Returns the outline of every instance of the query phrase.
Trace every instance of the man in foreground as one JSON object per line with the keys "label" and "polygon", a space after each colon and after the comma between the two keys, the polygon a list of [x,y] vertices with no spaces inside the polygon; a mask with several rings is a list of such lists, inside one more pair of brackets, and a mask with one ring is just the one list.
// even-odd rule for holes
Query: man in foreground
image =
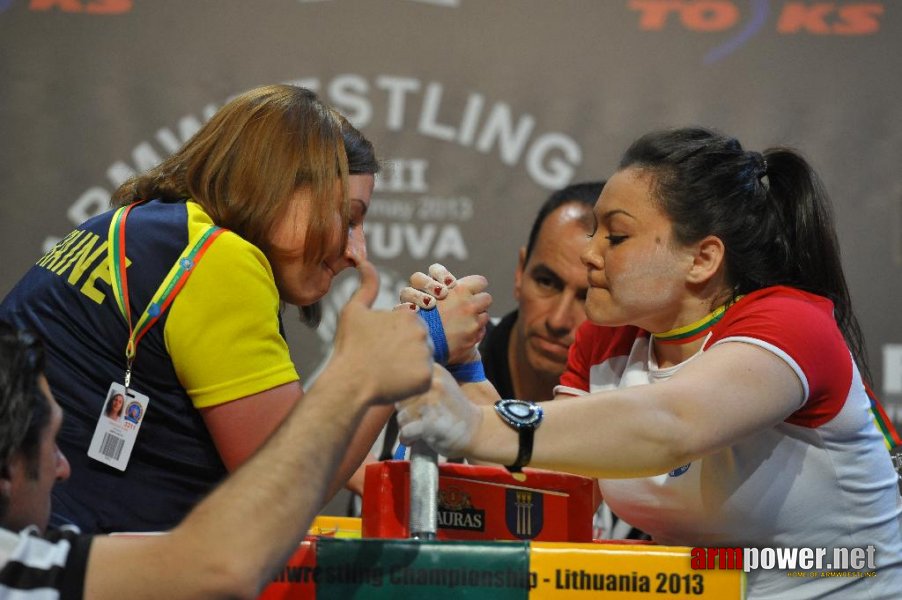
{"label": "man in foreground", "polygon": [[[340,315],[333,358],[308,394],[260,450],[201,503],[170,533],[157,536],[82,536],[74,528],[44,533],[49,514],[50,492],[54,482],[68,477],[70,467],[54,441],[64,418],[43,377],[43,355],[39,341],[0,323],[0,597],[17,593],[16,598],[143,598],[256,598],[269,574],[290,556],[316,514],[354,428],[369,405],[390,403],[428,389],[432,362],[425,328],[414,314],[405,311],[379,312],[369,310],[378,292],[378,278],[372,264],[360,263],[361,285]],[[376,354],[393,357],[391,361],[373,361]]]}

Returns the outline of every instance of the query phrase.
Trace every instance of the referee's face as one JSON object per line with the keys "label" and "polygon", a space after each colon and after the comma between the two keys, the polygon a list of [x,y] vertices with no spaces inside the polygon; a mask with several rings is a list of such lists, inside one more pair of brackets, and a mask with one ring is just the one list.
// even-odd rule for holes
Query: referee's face
{"label": "referee's face", "polygon": [[15,454],[9,464],[9,506],[1,524],[9,530],[18,531],[30,525],[35,525],[42,531],[46,528],[50,512],[50,497],[52,488],[55,482],[68,478],[70,473],[69,463],[56,444],[56,438],[62,423],[62,410],[53,398],[45,378],[42,374],[39,378],[39,386],[50,406],[51,416],[41,435],[37,460],[30,459],[21,452]]}
{"label": "referee's face", "polygon": [[590,209],[579,203],[568,203],[554,210],[543,222],[528,261],[523,247],[515,276],[515,293],[519,311],[514,333],[516,340],[518,361],[525,358],[526,364],[519,369],[529,368],[542,377],[556,382],[566,367],[569,349],[574,340],[575,331],[586,319],[584,304],[587,291],[586,270],[579,259],[586,246],[589,230],[583,222]]}

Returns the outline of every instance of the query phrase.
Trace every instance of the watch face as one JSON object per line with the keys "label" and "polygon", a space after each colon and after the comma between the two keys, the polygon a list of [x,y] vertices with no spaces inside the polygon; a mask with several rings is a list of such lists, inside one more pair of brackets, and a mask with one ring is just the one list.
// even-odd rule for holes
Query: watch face
{"label": "watch face", "polygon": [[518,400],[512,400],[507,399],[496,402],[496,410],[508,424],[517,429],[529,428],[534,429],[542,419],[543,415],[542,409],[534,404]]}
{"label": "watch face", "polygon": [[522,418],[526,418],[530,416],[531,412],[531,406],[525,404],[515,403],[511,403],[507,408],[511,415],[517,417]]}

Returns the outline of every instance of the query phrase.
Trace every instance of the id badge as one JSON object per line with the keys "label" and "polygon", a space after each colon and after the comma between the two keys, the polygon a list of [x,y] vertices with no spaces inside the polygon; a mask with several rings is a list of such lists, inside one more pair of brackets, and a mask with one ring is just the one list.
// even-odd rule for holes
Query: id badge
{"label": "id badge", "polygon": [[131,388],[127,389],[121,384],[113,382],[110,387],[95,429],[88,451],[89,457],[122,471],[126,470],[138,433],[149,403],[149,398]]}
{"label": "id badge", "polygon": [[900,494],[902,494],[902,445],[898,445],[890,450],[891,459],[898,477],[898,483]]}

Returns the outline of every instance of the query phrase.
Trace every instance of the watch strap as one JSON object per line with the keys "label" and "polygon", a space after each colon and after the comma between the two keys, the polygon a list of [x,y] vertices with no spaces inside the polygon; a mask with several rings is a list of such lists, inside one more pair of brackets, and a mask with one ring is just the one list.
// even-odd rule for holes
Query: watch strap
{"label": "watch strap", "polygon": [[518,454],[514,462],[510,465],[504,466],[508,471],[514,473],[522,472],[522,467],[528,465],[532,456],[534,437],[534,428],[522,428],[518,430],[519,436],[519,447]]}

